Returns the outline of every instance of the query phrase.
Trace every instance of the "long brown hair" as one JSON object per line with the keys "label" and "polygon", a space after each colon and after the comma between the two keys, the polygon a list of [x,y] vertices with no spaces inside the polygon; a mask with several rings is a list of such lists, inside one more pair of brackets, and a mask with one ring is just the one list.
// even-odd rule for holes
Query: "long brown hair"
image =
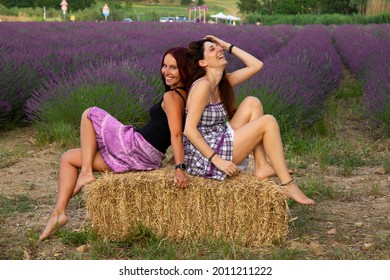
{"label": "long brown hair", "polygon": [[[206,75],[206,70],[198,64],[200,60],[204,59],[204,42],[213,42],[209,39],[203,39],[198,41],[194,41],[189,44],[187,49],[188,51],[188,64],[190,79],[191,84],[198,79]],[[227,112],[229,120],[231,119],[236,111],[235,104],[235,97],[233,88],[230,84],[227,78],[226,71],[224,70],[221,81],[219,82],[218,87],[220,93],[220,97]]]}
{"label": "long brown hair", "polygon": [[[175,47],[167,50],[164,54],[162,58],[160,70],[162,68],[164,64],[164,59],[167,54],[170,54],[175,58],[177,65],[181,81],[185,89],[188,90],[188,89],[190,85],[190,79],[189,70],[187,64],[187,48],[183,47]],[[165,92],[171,90],[170,86],[166,85],[165,79],[162,73],[161,74],[162,81],[163,83],[165,88]]]}

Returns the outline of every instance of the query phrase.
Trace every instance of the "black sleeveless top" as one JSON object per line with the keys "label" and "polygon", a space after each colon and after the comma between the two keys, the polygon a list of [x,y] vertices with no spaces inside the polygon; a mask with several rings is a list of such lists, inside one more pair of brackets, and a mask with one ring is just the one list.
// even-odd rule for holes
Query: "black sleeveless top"
{"label": "black sleeveless top", "polygon": [[[159,102],[151,107],[149,112],[151,118],[147,124],[142,128],[137,131],[143,136],[145,140],[149,142],[150,144],[161,152],[165,154],[167,149],[171,144],[171,136],[169,128],[168,120],[165,112],[162,108],[161,103],[162,105],[163,97]],[[178,87],[173,90],[183,99],[185,108],[186,101],[182,95],[177,89],[181,89],[186,90],[182,87]],[[183,112],[183,117],[182,121],[184,130],[185,115]]]}

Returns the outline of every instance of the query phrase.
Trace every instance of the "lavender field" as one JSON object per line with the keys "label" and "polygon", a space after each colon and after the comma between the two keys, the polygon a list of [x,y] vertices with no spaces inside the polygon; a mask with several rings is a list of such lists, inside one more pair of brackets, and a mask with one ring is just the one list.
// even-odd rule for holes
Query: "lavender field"
{"label": "lavender field", "polygon": [[[10,123],[20,123],[32,121],[44,123],[61,121],[77,127],[80,114],[86,108],[93,105],[104,107],[124,122],[143,124],[151,101],[163,93],[159,77],[159,66],[162,53],[170,47],[179,45],[186,46],[190,41],[199,39],[208,34],[213,34],[240,46],[265,62],[264,70],[237,90],[239,100],[248,95],[258,96],[264,104],[266,111],[282,119],[283,129],[301,127],[312,124],[322,117],[324,103],[339,84],[344,68],[349,69],[364,85],[367,113],[378,122],[389,125],[389,64],[390,24],[364,26],[352,25],[332,26],[310,25],[303,28],[289,25],[278,25],[266,27],[251,25],[238,26],[193,24],[173,24],[165,25],[153,22],[136,22],[131,24],[115,23],[95,23],[80,22],[76,23],[1,23],[0,28],[0,49],[1,53],[0,70],[0,127],[6,127]],[[228,57],[230,70],[240,65],[234,57]]]}
{"label": "lavender field", "polygon": [[333,36],[335,43],[335,47],[340,54],[347,68],[360,80],[363,85],[364,93],[364,102],[367,114],[377,121],[383,122],[388,130],[390,130],[390,59],[390,25],[368,26],[368,27],[356,25],[345,25],[337,28],[333,31]]}
{"label": "lavender field", "polygon": [[[134,22],[130,24],[118,22],[18,23],[0,22],[0,259],[43,259],[47,260],[106,259],[246,259],[254,260],[279,259],[371,259],[390,259],[390,75],[390,25],[309,25],[305,26],[281,25],[268,26],[244,25],[236,26],[183,23]],[[266,113],[275,115],[280,124],[288,167],[294,170],[294,180],[306,194],[316,200],[317,204],[311,208],[289,202],[289,232],[285,241],[270,248],[253,249],[230,243],[224,240],[200,240],[196,242],[172,241],[143,229],[135,233],[133,238],[122,243],[110,242],[97,238],[89,223],[83,194],[71,200],[68,209],[69,223],[45,243],[38,240],[57,197],[58,169],[61,156],[65,150],[79,145],[79,125],[81,113],[90,106],[102,107],[125,123],[141,125],[146,121],[150,104],[163,95],[160,73],[160,59],[166,49],[200,39],[208,34],[213,34],[250,52],[265,62],[262,71],[236,89],[237,102],[249,95],[257,96],[262,101]],[[232,55],[226,54],[230,70],[241,66],[240,62]],[[254,163],[250,160],[250,171]]]}

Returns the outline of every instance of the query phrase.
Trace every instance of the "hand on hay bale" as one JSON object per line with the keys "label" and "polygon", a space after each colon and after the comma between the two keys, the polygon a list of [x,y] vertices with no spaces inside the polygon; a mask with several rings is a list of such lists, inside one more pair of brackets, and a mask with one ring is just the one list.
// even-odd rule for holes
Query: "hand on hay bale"
{"label": "hand on hay bale", "polygon": [[184,239],[189,240],[206,238],[210,236],[236,242],[248,246],[260,246],[269,245],[283,240],[288,231],[288,208],[286,198],[278,186],[272,181],[261,181],[244,172],[236,177],[223,181],[206,179],[201,177],[190,176],[190,184],[186,189],[182,190],[174,186],[172,180],[173,167],[167,166],[159,170],[144,172],[131,172],[124,174],[106,173],[88,187],[86,194],[86,205],[94,230],[103,237],[112,240],[118,240],[125,239],[140,223],[157,234],[176,240]]}

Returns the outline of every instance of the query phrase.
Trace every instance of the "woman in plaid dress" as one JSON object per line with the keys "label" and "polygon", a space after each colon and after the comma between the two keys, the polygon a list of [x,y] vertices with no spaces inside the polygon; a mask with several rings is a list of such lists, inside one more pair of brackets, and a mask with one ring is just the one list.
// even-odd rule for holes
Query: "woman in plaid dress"
{"label": "woman in plaid dress", "polygon": [[[188,47],[189,65],[192,84],[190,89],[186,107],[187,118],[184,133],[185,162],[189,173],[209,178],[224,180],[228,176],[234,176],[240,172],[241,167],[245,168],[248,155],[253,152],[255,164],[254,176],[264,179],[276,174],[282,183],[281,188],[285,195],[301,204],[316,204],[313,200],[307,197],[296,185],[292,179],[286,164],[279,127],[275,118],[270,115],[264,115],[262,105],[256,97],[248,97],[243,100],[236,110],[234,106],[234,96],[233,87],[238,85],[247,80],[260,71],[263,66],[262,62],[245,51],[214,36],[208,35],[202,40],[190,43]],[[226,73],[225,69],[227,64],[224,51],[231,53],[243,62],[246,66],[231,73]]]}

